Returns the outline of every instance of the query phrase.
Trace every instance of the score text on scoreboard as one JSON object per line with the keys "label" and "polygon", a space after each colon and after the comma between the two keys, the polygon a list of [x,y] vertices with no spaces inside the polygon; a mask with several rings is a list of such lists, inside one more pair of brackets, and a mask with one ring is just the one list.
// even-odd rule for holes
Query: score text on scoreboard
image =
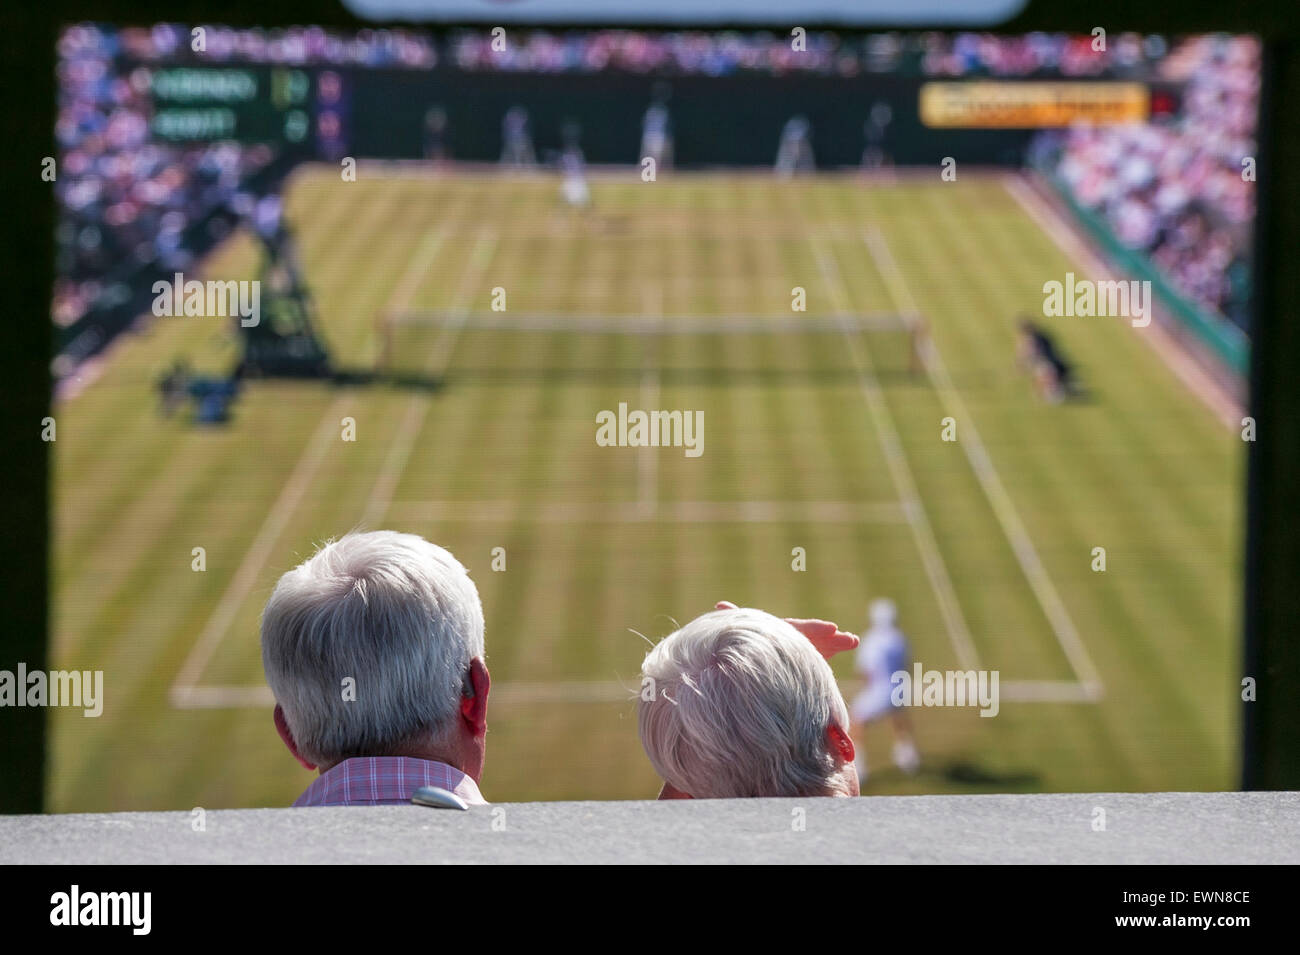
{"label": "score text on scoreboard", "polygon": [[311,129],[310,98],[312,79],[308,71],[276,67],[242,67],[170,66],[146,67],[153,108],[150,124],[151,136],[159,142],[186,143],[230,140],[246,143],[264,143],[304,147]]}

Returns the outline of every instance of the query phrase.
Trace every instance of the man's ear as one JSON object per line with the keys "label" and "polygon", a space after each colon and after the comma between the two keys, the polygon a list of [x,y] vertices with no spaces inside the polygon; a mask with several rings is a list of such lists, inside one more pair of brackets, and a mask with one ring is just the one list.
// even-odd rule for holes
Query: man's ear
{"label": "man's ear", "polygon": [[674,787],[669,783],[665,782],[657,799],[661,800],[694,799],[691,795],[682,792]]}
{"label": "man's ear", "polygon": [[828,726],[826,732],[828,747],[831,753],[837,755],[844,763],[852,763],[855,758],[855,747],[847,733],[833,721]]}
{"label": "man's ear", "polygon": [[281,706],[277,704],[274,709],[274,722],[280,737],[296,760],[307,770],[315,770],[317,767],[302,756],[299,751],[286,720]]}
{"label": "man's ear", "polygon": [[462,692],[460,703],[460,713],[465,724],[475,738],[481,738],[486,732],[487,705],[490,688],[490,675],[482,658],[475,658],[471,661],[467,677],[467,684]]}

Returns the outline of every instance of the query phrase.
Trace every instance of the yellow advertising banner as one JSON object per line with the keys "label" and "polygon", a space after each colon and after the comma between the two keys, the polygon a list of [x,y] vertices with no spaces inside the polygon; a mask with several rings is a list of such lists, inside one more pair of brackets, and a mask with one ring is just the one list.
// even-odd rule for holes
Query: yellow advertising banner
{"label": "yellow advertising banner", "polygon": [[920,116],[924,125],[933,128],[1041,128],[1066,126],[1079,122],[1101,125],[1141,123],[1149,119],[1150,93],[1146,84],[1131,82],[1094,82],[970,81],[966,82],[927,82],[920,89]]}

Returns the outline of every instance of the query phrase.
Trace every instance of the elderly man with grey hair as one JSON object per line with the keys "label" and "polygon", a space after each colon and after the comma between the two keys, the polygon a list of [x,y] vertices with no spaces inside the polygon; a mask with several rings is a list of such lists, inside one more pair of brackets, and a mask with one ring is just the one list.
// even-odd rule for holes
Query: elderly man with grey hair
{"label": "elderly man with grey hair", "polygon": [[282,576],[263,610],[261,634],[264,673],[276,699],[274,723],[287,748],[305,768],[320,772],[294,806],[399,804],[409,802],[416,788],[427,785],[453,792],[470,805],[485,803],[478,788],[484,761],[489,675],[484,659],[484,619],[479,595],[465,568],[448,552],[416,535],[380,531],[350,534],[323,546],[308,560]]}
{"label": "elderly man with grey hair", "polygon": [[639,732],[646,753],[664,782],[660,798],[857,796],[859,790],[847,708],[825,657],[856,645],[858,639],[826,621],[781,619],[762,611],[721,603],[715,611],[700,616],[659,642],[647,655],[642,666],[642,691],[639,704]]}

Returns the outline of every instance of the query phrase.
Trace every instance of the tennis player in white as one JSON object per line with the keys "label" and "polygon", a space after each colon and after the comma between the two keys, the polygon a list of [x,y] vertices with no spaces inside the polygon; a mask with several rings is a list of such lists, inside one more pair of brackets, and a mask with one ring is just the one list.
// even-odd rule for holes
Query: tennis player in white
{"label": "tennis player in white", "polygon": [[895,704],[891,698],[893,674],[908,669],[910,655],[905,637],[897,626],[897,612],[894,603],[886,598],[873,601],[869,611],[870,626],[863,636],[856,655],[855,669],[867,683],[849,708],[853,727],[852,736],[859,741],[856,760],[860,782],[865,782],[867,775],[865,748],[861,745],[862,735],[857,730],[866,724],[885,717],[889,718],[894,735],[893,758],[895,765],[910,775],[919,769],[920,759],[913,737],[905,706]]}

